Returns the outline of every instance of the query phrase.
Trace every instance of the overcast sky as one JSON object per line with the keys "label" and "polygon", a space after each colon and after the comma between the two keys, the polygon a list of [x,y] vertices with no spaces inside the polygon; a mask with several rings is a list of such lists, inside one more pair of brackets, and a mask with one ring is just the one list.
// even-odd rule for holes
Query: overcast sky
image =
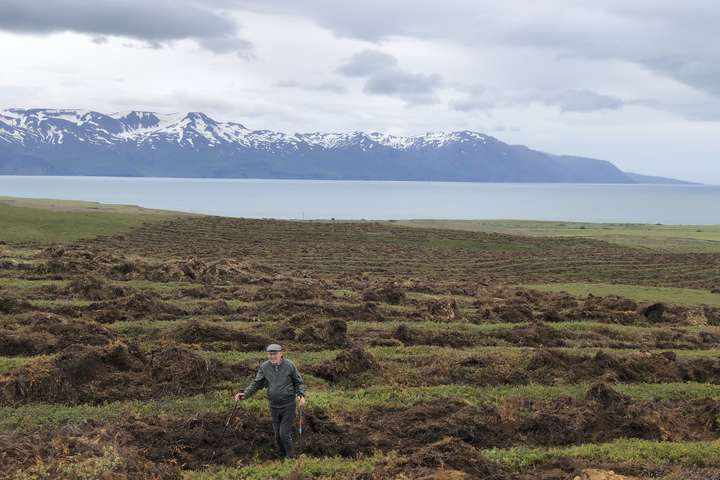
{"label": "overcast sky", "polygon": [[610,160],[624,170],[720,184],[720,2],[709,0],[563,0],[445,1],[401,0],[205,0],[0,0],[0,107],[86,108],[107,113],[132,109],[165,112],[202,111],[219,120],[236,120],[251,128],[291,132],[363,130],[405,134],[470,129],[496,136],[500,140],[554,153],[581,155]]}

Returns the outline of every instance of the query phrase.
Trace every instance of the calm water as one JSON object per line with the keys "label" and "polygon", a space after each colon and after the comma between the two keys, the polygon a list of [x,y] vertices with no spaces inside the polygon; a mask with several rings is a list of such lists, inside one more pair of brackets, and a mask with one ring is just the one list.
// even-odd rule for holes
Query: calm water
{"label": "calm water", "polygon": [[600,222],[631,222],[677,224],[720,224],[720,186],[614,185],[567,184],[499,184],[477,183],[343,181],[143,178],[0,176],[0,195],[9,196],[96,201],[106,203],[131,204],[145,207],[241,217],[299,219],[411,219],[415,218],[452,219],[522,219]]}

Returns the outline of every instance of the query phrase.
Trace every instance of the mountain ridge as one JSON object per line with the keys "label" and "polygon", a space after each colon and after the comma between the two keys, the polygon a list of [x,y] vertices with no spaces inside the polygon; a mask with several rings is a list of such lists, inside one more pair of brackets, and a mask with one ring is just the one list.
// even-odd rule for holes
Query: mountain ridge
{"label": "mountain ridge", "polygon": [[429,132],[423,135],[401,136],[372,132],[325,133],[317,132],[288,134],[269,130],[253,130],[238,122],[218,122],[202,112],[165,114],[134,110],[108,114],[82,109],[12,109],[0,110],[0,174],[141,176],[361,180],[394,180],[504,182],[640,183],[643,176],[623,172],[608,161],[574,156],[548,154],[520,145],[510,145],[483,133],[466,130],[447,132]]}

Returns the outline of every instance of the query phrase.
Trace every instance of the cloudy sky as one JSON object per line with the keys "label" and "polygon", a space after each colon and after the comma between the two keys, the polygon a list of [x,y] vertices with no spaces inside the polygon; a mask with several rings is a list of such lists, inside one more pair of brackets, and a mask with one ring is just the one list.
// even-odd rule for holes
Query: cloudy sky
{"label": "cloudy sky", "polygon": [[484,132],[501,140],[555,153],[582,155],[610,160],[625,170],[720,184],[720,2],[709,0],[508,0],[502,1],[456,0],[365,0],[356,2],[331,0],[0,0],[0,107],[86,108],[107,113],[134,109],[164,112],[202,111],[219,120],[236,120],[251,128],[292,132],[369,130],[405,134],[466,129]]}

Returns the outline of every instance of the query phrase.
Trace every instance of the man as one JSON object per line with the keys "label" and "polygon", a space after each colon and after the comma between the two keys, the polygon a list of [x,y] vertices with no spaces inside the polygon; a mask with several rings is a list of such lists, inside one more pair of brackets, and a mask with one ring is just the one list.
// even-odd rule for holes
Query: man
{"label": "man", "polygon": [[281,345],[271,344],[266,349],[268,360],[262,363],[252,383],[243,391],[238,392],[234,397],[236,401],[249,398],[258,390],[266,387],[276,444],[281,457],[290,458],[294,457],[294,453],[291,433],[295,416],[295,398],[299,397],[299,403],[301,407],[305,405],[304,388],[304,383],[300,374],[292,361],[284,358]]}

